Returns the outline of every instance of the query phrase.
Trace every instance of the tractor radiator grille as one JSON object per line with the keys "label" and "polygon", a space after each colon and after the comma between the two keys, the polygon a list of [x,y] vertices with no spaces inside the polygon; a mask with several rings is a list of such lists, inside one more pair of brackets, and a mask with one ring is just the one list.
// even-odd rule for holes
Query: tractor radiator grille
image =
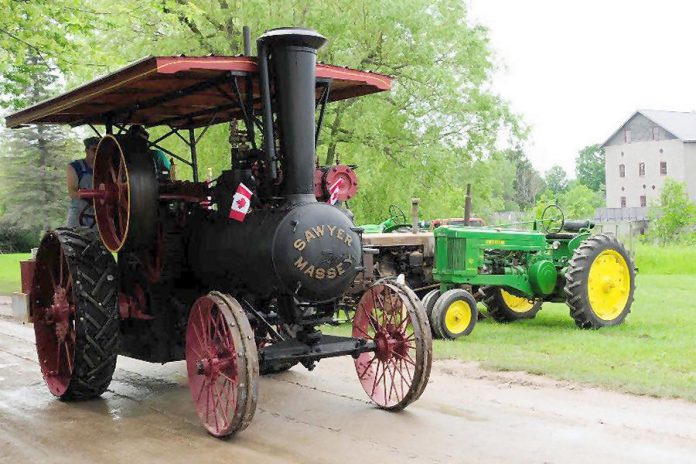
{"label": "tractor radiator grille", "polygon": [[449,270],[464,269],[466,266],[466,260],[465,251],[466,241],[465,239],[449,237],[451,238],[447,238],[447,266]]}

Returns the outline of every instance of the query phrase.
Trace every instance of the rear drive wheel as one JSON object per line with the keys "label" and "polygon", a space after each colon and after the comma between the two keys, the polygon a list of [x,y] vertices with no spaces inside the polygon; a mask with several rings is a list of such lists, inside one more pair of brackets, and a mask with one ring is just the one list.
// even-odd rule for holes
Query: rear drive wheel
{"label": "rear drive wheel", "polygon": [[109,387],[115,369],[118,350],[119,316],[117,305],[118,290],[116,265],[112,256],[103,246],[96,231],[83,228],[62,228],[47,233],[42,240],[37,254],[36,265],[31,292],[31,307],[39,362],[44,379],[52,394],[65,400],[80,400],[98,397]]}
{"label": "rear drive wheel", "polygon": [[210,434],[220,438],[229,436],[244,429],[250,424],[255,412],[258,394],[258,382],[259,370],[257,350],[253,332],[244,311],[237,301],[228,295],[217,292],[212,292],[197,299],[190,312],[186,335],[186,359],[190,390],[199,418]]}
{"label": "rear drive wheel", "polygon": [[500,287],[486,287],[482,290],[485,296],[484,303],[490,316],[499,323],[511,322],[524,319],[533,319],[542,307],[542,300],[531,300],[525,297],[521,297],[513,294]]}
{"label": "rear drive wheel", "polygon": [[605,234],[598,234],[587,239],[576,249],[567,269],[565,291],[567,304],[570,308],[570,313],[579,328],[596,329],[607,326],[614,326],[623,323],[630,310],[635,290],[635,269],[630,255],[616,237]]}
{"label": "rear drive wheel", "polygon": [[433,331],[437,338],[452,339],[471,334],[476,324],[478,317],[478,310],[476,300],[470,293],[462,289],[451,289],[440,296],[437,300],[433,308],[431,318],[431,323]]}

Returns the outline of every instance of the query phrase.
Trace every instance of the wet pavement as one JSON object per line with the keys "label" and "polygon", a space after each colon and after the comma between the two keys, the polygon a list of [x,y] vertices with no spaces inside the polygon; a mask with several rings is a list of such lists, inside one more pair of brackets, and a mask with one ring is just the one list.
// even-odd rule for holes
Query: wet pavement
{"label": "wet pavement", "polygon": [[476,364],[441,360],[434,365],[431,381],[420,400],[401,413],[390,413],[374,408],[361,389],[350,357],[322,361],[312,373],[297,366],[288,372],[261,379],[258,407],[251,427],[225,442],[209,436],[198,422],[189,391],[183,362],[155,365],[120,357],[113,383],[100,400],[67,404],[52,397],[43,383],[36,359],[32,328],[0,316],[0,463],[46,462],[57,463],[120,463],[263,462],[322,463],[358,461],[390,462],[563,463],[586,462],[696,462],[696,404],[675,400],[661,400],[599,390],[521,373],[498,373],[481,370]]}

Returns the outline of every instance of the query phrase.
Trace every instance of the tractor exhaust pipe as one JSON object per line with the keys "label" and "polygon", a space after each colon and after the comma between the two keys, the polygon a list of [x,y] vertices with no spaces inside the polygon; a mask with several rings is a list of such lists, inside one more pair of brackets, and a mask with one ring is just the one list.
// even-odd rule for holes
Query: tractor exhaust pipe
{"label": "tractor exhaust pipe", "polygon": [[279,145],[284,167],[283,195],[297,200],[314,201],[315,134],[316,78],[316,53],[327,41],[323,36],[312,30],[295,28],[282,28],[268,31],[258,39],[259,51],[259,69],[261,76],[264,124],[264,149],[267,159],[275,159],[270,91],[269,71],[272,74],[275,110],[277,118]]}

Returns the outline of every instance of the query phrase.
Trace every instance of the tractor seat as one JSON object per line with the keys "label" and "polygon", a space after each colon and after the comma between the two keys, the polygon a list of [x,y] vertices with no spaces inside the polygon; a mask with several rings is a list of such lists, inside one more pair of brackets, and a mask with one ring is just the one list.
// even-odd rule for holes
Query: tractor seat
{"label": "tractor seat", "polygon": [[588,229],[593,228],[595,224],[589,220],[567,220],[569,221],[564,221],[563,230],[567,232],[580,232],[581,229]]}

